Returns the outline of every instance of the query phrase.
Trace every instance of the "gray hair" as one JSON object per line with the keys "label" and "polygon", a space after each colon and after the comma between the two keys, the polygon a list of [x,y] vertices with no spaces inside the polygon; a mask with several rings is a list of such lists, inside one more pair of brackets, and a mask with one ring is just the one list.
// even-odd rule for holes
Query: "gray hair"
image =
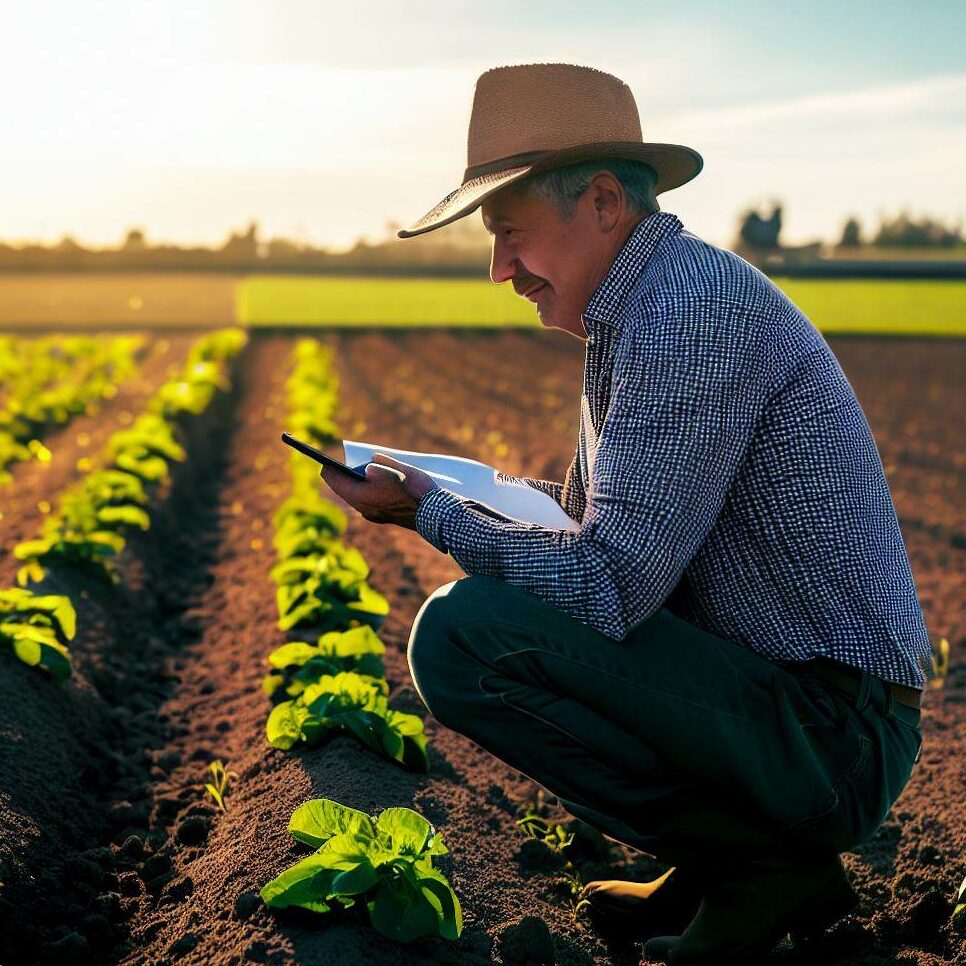
{"label": "gray hair", "polygon": [[531,174],[509,185],[516,193],[545,200],[555,205],[562,220],[570,221],[575,213],[577,201],[589,187],[594,176],[603,171],[611,172],[623,186],[629,207],[636,216],[645,216],[660,210],[654,191],[657,180],[657,172],[645,162],[622,158],[597,158]]}

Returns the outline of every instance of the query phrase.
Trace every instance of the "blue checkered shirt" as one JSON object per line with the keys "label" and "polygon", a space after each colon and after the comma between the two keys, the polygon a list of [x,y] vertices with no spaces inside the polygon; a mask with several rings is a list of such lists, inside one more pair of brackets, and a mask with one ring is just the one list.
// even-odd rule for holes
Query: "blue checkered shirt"
{"label": "blue checkered shirt", "polygon": [[563,482],[513,477],[549,493],[581,527],[576,532],[514,521],[440,486],[422,497],[415,516],[416,531],[470,574],[490,575],[520,587],[616,641],[664,607],[709,633],[740,643],[777,662],[800,661],[823,655],[914,688],[922,688],[932,665],[930,643],[894,506],[870,426],[839,363],[818,330],[766,276],[732,252],[715,247],[685,230],[677,216],[659,210],[637,223],[583,313],[587,339],[577,450]]}

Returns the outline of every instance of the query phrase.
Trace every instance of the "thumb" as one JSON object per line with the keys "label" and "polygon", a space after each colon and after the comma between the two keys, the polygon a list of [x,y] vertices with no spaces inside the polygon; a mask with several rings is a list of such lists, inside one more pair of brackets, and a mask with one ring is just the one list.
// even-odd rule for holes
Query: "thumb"
{"label": "thumb", "polygon": [[385,454],[379,453],[374,453],[371,462],[389,469],[393,469],[401,473],[404,479],[409,473],[409,471],[418,472],[418,468],[412,465],[396,459]]}
{"label": "thumb", "polygon": [[406,478],[401,471],[390,466],[371,461],[367,465],[365,471],[367,478],[374,479],[393,477],[402,482]]}

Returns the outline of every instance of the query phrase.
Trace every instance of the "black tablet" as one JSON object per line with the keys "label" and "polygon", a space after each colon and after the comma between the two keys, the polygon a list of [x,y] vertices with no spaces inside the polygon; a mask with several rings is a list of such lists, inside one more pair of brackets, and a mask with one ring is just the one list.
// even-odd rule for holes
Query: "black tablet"
{"label": "black tablet", "polygon": [[296,438],[287,432],[283,432],[281,437],[284,442],[301,453],[332,469],[345,473],[356,479],[366,481],[365,464],[359,467],[351,467],[331,457],[309,444]]}

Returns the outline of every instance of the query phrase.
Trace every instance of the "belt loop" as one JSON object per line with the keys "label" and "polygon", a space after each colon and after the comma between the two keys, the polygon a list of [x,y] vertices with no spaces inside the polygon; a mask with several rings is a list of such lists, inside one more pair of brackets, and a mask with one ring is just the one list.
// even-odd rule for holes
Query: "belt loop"
{"label": "belt loop", "polygon": [[871,692],[872,677],[868,671],[860,671],[860,678],[859,689],[856,697],[855,706],[857,711],[862,712],[869,703]]}
{"label": "belt loop", "polygon": [[890,718],[894,717],[895,696],[892,689],[887,682],[884,683],[885,697],[885,710],[884,715],[886,718]]}

